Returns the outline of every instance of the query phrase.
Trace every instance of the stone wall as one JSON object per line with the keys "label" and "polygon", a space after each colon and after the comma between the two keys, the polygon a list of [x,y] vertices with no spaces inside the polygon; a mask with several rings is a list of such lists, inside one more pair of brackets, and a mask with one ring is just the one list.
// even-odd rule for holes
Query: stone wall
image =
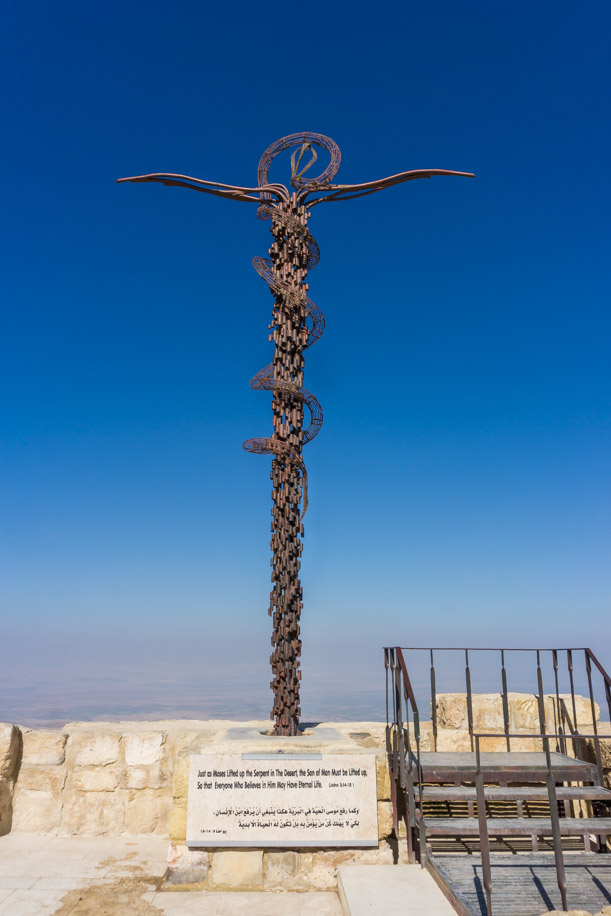
{"label": "stone wall", "polygon": [[61,729],[32,729],[0,724],[0,829],[47,834],[96,836],[130,834],[155,834],[167,836],[173,804],[172,783],[177,751],[189,744],[198,736],[210,736],[212,722],[168,722],[143,723],[69,723]]}
{"label": "stone wall", "polygon": [[[111,835],[152,833],[169,837],[177,844],[184,842],[186,819],[186,775],[190,753],[236,749],[235,741],[227,743],[227,734],[238,725],[263,735],[267,722],[238,723],[221,720],[108,723],[69,723],[61,729],[33,729],[0,723],[0,835],[12,830],[63,835]],[[321,724],[314,732],[330,728],[337,730],[337,740],[317,749],[343,753],[364,748],[373,749],[378,759],[378,814],[383,838],[390,834],[391,815],[390,794],[384,748],[384,726],[378,722]],[[470,751],[465,694],[443,694],[437,695],[438,751]],[[483,740],[482,750],[505,750],[501,694],[473,695],[474,730],[497,733],[500,737]],[[534,695],[511,693],[509,697],[510,730],[527,735],[539,730],[537,699]],[[587,698],[576,697],[577,724],[581,732],[591,730],[591,709]],[[554,696],[544,698],[548,728],[555,729],[559,717]],[[433,750],[432,722],[422,722],[422,751]],[[515,741],[515,750],[539,750],[539,738]],[[611,742],[602,742],[604,763],[608,781],[611,770]],[[573,708],[569,697],[561,697],[564,712]],[[611,733],[611,726],[602,722],[598,728],[601,733]],[[592,756],[592,742],[584,743],[583,753]],[[264,745],[250,742],[249,747],[262,749]],[[304,738],[294,739],[303,747]]]}
{"label": "stone wall", "polygon": [[[132,834],[154,834],[169,837],[168,883],[195,884],[211,888],[282,889],[289,883],[293,889],[326,889],[335,887],[337,867],[344,862],[391,863],[398,847],[392,836],[392,810],[383,723],[324,723],[293,739],[269,739],[266,722],[239,723],[215,720],[111,723],[71,723],[60,729],[34,729],[0,724],[0,835],[11,830],[48,834],[90,836]],[[376,756],[379,846],[369,849],[186,849],[187,779],[190,754],[211,752],[226,753],[270,750],[272,746],[295,750],[345,754],[371,752]],[[453,751],[470,751],[466,699],[463,694],[440,694],[437,698],[437,749]],[[501,694],[473,696],[474,729],[499,735],[482,743],[482,750],[505,750]],[[533,695],[509,694],[510,730],[527,736],[539,730],[537,698]],[[583,733],[591,729],[590,701],[577,697],[577,724]],[[559,719],[554,696],[544,698],[548,730],[555,730]],[[433,750],[432,722],[422,723],[422,751]],[[607,782],[611,783],[611,741],[603,742],[603,759]],[[538,750],[539,739],[526,737],[514,750]],[[600,722],[599,732],[611,734],[611,726]],[[584,755],[592,752],[591,741],[584,741]],[[563,697],[565,711],[573,708],[569,697]]]}
{"label": "stone wall", "polygon": [[[93,836],[131,834],[156,834],[184,841],[186,822],[186,778],[189,754],[238,749],[235,741],[226,744],[226,734],[237,726],[262,734],[269,726],[267,722],[238,723],[221,720],[199,721],[178,721],[109,723],[69,723],[61,729],[33,729],[0,723],[0,835],[11,830],[41,834]],[[384,753],[384,726],[379,723],[346,723],[336,727],[339,739],[327,748],[329,752],[373,749],[378,759],[379,822],[388,836],[392,818],[390,791]]]}
{"label": "stone wall", "polygon": [[13,819],[13,802],[16,776],[21,755],[21,732],[15,725],[0,723],[0,836],[11,832]]}
{"label": "stone wall", "polygon": [[[437,695],[436,709],[437,717],[437,751],[471,751],[471,744],[468,726],[467,699],[465,694],[453,693],[442,693]],[[472,698],[473,726],[475,732],[496,733],[499,737],[481,739],[481,751],[494,752],[506,751],[502,694],[489,694],[474,694]],[[508,692],[509,732],[527,736],[540,731],[538,701],[537,695]],[[560,724],[565,734],[574,728],[571,696],[562,694],[558,705],[555,695],[545,695],[544,702],[546,729],[548,733],[556,733]],[[587,731],[592,729],[592,713],[589,699],[576,695],[575,700],[577,727],[579,731]],[[540,739],[525,737],[511,740],[511,751],[540,751],[542,747]],[[425,722],[422,726],[421,751],[434,750],[432,722]],[[598,704],[594,704],[596,719],[598,723],[600,712]]]}

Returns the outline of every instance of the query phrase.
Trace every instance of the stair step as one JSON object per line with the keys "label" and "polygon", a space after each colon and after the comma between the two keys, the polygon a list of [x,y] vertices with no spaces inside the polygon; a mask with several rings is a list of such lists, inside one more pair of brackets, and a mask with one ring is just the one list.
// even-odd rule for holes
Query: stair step
{"label": "stair step", "polygon": [[[541,752],[481,752],[481,768],[487,781],[545,781],[547,770],[545,754]],[[439,782],[474,781],[477,771],[476,754],[469,752],[422,752],[420,758],[423,782]],[[553,774],[558,782],[593,782],[598,778],[596,765],[555,752],[550,753]],[[413,774],[417,779],[417,769],[414,765]]]}
{"label": "stair step", "polygon": [[[551,818],[487,818],[487,825],[489,836],[523,836],[527,835],[552,836]],[[427,836],[479,836],[479,824],[477,818],[425,818],[424,822]],[[559,818],[561,835],[573,835],[577,836],[586,834],[605,835],[611,834],[611,818]]]}
{"label": "stair step", "polygon": [[[548,800],[548,793],[545,785],[539,786],[485,786],[485,796],[488,801],[523,801]],[[460,786],[423,786],[422,792],[424,801],[469,801],[476,800],[476,787]],[[604,800],[611,803],[611,790],[598,786],[569,786],[556,788],[557,800]]]}

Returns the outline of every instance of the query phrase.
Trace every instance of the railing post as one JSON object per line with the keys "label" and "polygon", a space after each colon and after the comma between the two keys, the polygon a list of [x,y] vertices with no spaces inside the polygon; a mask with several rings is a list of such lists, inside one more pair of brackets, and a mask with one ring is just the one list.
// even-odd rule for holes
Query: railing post
{"label": "railing post", "polygon": [[564,737],[564,732],[561,713],[559,687],[558,662],[558,653],[555,648],[552,652],[552,656],[554,672],[556,701],[556,716],[557,724],[556,731],[561,735],[560,739],[560,744],[558,744],[558,739],[556,739],[556,749],[560,751],[561,753],[566,754],[566,743]]}
{"label": "railing post", "polygon": [[407,809],[409,817],[409,822],[407,826],[408,854],[408,860],[412,865],[416,859],[414,842],[417,823],[417,817],[415,805],[413,772],[411,746],[409,724],[409,704],[407,692],[407,685],[403,682],[403,688],[406,712],[406,722],[404,744],[407,750],[405,766],[407,797]]}
{"label": "railing post", "polygon": [[417,818],[419,834],[419,846],[421,867],[425,867],[427,860],[426,834],[425,827],[423,805],[423,779],[420,750],[420,730],[419,713],[416,707],[413,711],[413,720],[416,745],[416,768],[418,784],[418,807]]}
{"label": "railing post", "polygon": [[509,714],[508,699],[507,680],[505,664],[504,650],[501,648],[502,674],[502,695],[503,711],[504,727],[507,751],[510,751],[509,724]]}
{"label": "railing post", "polygon": [[[403,694],[406,710],[405,729],[402,717],[398,719],[400,725],[402,737],[400,746],[404,749],[407,744],[407,761],[403,758],[403,770],[404,774],[403,787],[407,786],[408,850],[413,859],[417,843],[418,849],[418,857],[423,868],[426,862],[426,841],[424,820],[422,816],[423,807],[422,802],[422,771],[420,761],[420,728],[418,708],[405,664],[402,650],[398,647],[396,651],[398,666],[403,686]],[[409,718],[411,708],[413,729],[416,748],[415,760],[412,750]],[[418,782],[418,800],[417,804],[414,782],[415,777]]]}
{"label": "railing post", "polygon": [[600,746],[600,740],[598,736],[598,728],[596,719],[595,702],[593,692],[590,654],[587,648],[584,651],[587,676],[593,728],[593,736],[597,769],[598,771],[599,785],[604,786],[604,780]]}
{"label": "railing post", "polygon": [[[578,731],[576,705],[574,681],[573,656],[571,649],[567,649],[567,660],[569,675],[571,695],[572,713],[572,727],[571,729],[574,736]],[[580,749],[578,741],[573,736],[573,753],[575,757],[579,757]]]}
{"label": "railing post", "polygon": [[437,715],[436,692],[436,680],[433,649],[430,649],[430,660],[431,664],[430,669],[431,695],[431,710],[434,746],[434,750],[437,751]]}
{"label": "railing post", "polygon": [[469,650],[465,648],[465,657],[466,663],[465,674],[466,686],[467,706],[468,726],[470,739],[471,751],[474,752],[473,721],[472,690],[471,685],[471,678],[469,662]]}
{"label": "railing post", "polygon": [[391,650],[385,647],[384,652],[385,678],[386,682],[386,748],[392,806],[393,808],[393,828],[397,841],[399,836],[398,823],[398,811],[397,790],[395,776],[395,769],[393,761],[393,733],[395,730],[391,725],[389,715],[390,706],[389,701],[389,691],[390,687],[389,680],[390,654]]}
{"label": "railing post", "polygon": [[557,882],[561,897],[563,910],[568,911],[567,901],[566,879],[563,855],[559,813],[555,781],[551,764],[551,757],[548,737],[544,734],[543,739],[547,770],[546,779],[551,819]]}
{"label": "railing post", "polygon": [[476,761],[476,794],[478,814],[478,822],[480,837],[480,844],[483,878],[487,907],[487,916],[492,916],[492,886],[489,842],[483,773],[481,767],[480,742],[479,735],[475,735]]}
{"label": "railing post", "polygon": [[561,841],[558,806],[555,783],[551,765],[551,757],[548,737],[546,733],[543,686],[542,674],[540,660],[540,650],[537,650],[537,671],[539,714],[543,747],[546,758],[547,773],[546,778],[552,828],[553,843],[558,885],[562,900],[563,910],[567,911],[566,886],[566,881]]}
{"label": "railing post", "polygon": [[540,731],[544,737],[546,733],[546,722],[542,675],[540,659],[540,650],[536,650],[537,666],[538,701]]}

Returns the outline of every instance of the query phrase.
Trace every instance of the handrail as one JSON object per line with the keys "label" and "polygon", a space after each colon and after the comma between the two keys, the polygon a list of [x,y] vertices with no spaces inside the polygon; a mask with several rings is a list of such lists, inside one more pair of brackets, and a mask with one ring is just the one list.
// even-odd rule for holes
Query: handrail
{"label": "handrail", "polygon": [[[579,742],[592,741],[594,754],[588,755],[598,771],[597,785],[604,785],[601,749],[601,739],[611,739],[611,735],[599,733],[599,712],[596,700],[602,685],[594,683],[594,674],[600,675],[611,721],[611,677],[590,648],[466,647],[395,646],[384,649],[387,678],[387,742],[395,832],[398,838],[399,816],[404,817],[407,828],[408,860],[426,865],[428,850],[423,806],[422,767],[420,748],[420,717],[414,682],[420,694],[423,688],[420,678],[426,663],[420,654],[418,665],[419,677],[412,683],[413,672],[408,670],[407,652],[430,654],[429,686],[432,750],[437,752],[440,669],[434,653],[464,652],[463,684],[466,689],[466,723],[477,764],[475,783],[485,891],[490,915],[492,887],[484,781],[486,769],[481,766],[481,740],[487,738],[503,738],[509,753],[512,749],[511,743],[527,738],[540,740],[545,757],[545,779],[549,803],[557,879],[563,905],[566,909],[566,885],[555,780],[551,751],[568,754],[567,742],[571,742],[574,756],[580,757]],[[499,693],[502,700],[502,731],[489,732],[477,731],[476,681],[472,676],[470,653],[498,653]],[[538,723],[528,732],[515,732],[514,715],[510,703],[510,683],[513,677],[509,661],[513,653],[528,653],[536,658],[536,702]],[[589,710],[587,714],[577,691],[583,685],[587,688],[581,692]],[[524,682],[523,668],[531,666],[519,665],[520,681]],[[457,675],[452,665],[452,678]],[[474,813],[470,802],[470,816]]]}
{"label": "handrail", "polygon": [[404,651],[463,651],[466,649],[469,651],[478,651],[497,652],[502,650],[508,652],[535,652],[572,651],[574,652],[583,651],[591,653],[591,650],[584,647],[542,647],[538,648],[524,647],[468,647],[462,646],[454,647],[446,646],[440,647],[418,646],[404,647],[400,647]]}
{"label": "handrail", "polygon": [[611,677],[606,671],[592,651],[591,649],[587,648],[583,650],[590,658],[594,663],[603,677],[605,682],[608,687],[611,687]]}
{"label": "handrail", "polygon": [[418,707],[406,666],[402,649],[397,646],[397,656],[402,673],[406,686],[411,705],[415,713],[418,714]]}
{"label": "handrail", "polygon": [[[398,788],[403,790],[406,803],[404,813],[407,827],[408,859],[412,863],[418,859],[424,867],[426,856],[426,846],[422,813],[422,774],[420,762],[420,726],[418,706],[401,648],[386,648],[384,652],[386,673],[386,700],[387,716],[386,741],[393,807],[393,825],[398,839],[398,805],[397,792]],[[393,721],[389,720],[389,692],[392,699]],[[415,754],[412,747],[410,723],[412,725],[415,744]],[[414,778],[414,764],[417,776],[417,793]],[[405,717],[402,710],[403,701],[405,705]]]}

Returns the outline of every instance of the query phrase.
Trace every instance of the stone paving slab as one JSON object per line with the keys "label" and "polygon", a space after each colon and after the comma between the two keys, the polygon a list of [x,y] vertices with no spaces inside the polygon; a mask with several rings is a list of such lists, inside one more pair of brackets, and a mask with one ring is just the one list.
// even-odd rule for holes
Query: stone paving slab
{"label": "stone paving slab", "polygon": [[387,916],[456,916],[455,911],[439,888],[430,874],[418,865],[347,865],[340,866],[338,873],[338,889],[344,916],[372,916],[383,913]]}
{"label": "stone paving slab", "polygon": [[150,916],[157,916],[158,912],[170,916],[342,916],[342,909],[336,894],[327,892],[283,893],[248,892],[195,892],[190,894],[180,893],[162,893],[153,894],[151,901],[152,906],[157,908],[151,910]]}
{"label": "stone paving slab", "polygon": [[12,833],[0,838],[0,916],[139,916],[341,916],[342,910],[337,894],[330,892],[290,893],[185,891],[160,888],[167,862],[167,840],[159,837],[59,837]]}

